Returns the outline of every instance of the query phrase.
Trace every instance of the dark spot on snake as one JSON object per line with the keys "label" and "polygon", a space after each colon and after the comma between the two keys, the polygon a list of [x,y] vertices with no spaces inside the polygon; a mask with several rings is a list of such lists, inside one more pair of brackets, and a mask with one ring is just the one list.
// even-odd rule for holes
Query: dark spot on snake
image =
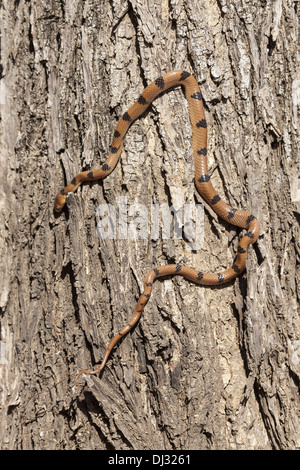
{"label": "dark spot on snake", "polygon": [[232,266],[233,270],[237,273],[240,273],[241,271],[236,264],[233,264]]}
{"label": "dark spot on snake", "polygon": [[207,148],[203,148],[197,151],[198,156],[199,155],[201,155],[206,156],[207,154]]}
{"label": "dark spot on snake", "polygon": [[245,236],[249,237],[250,238],[254,238],[254,236],[253,232],[250,231],[246,233]]}
{"label": "dark spot on snake", "polygon": [[134,326],[129,323],[126,324],[131,328]]}
{"label": "dark spot on snake", "polygon": [[153,270],[156,275],[159,275],[159,269],[156,268]]}
{"label": "dark spot on snake", "polygon": [[246,253],[246,249],[245,251],[240,245],[238,248],[238,253]]}
{"label": "dark spot on snake", "polygon": [[139,104],[144,105],[148,104],[145,98],[141,95],[138,99],[139,100],[137,100]]}
{"label": "dark spot on snake", "polygon": [[87,175],[88,178],[93,178],[93,172],[89,172]]}
{"label": "dark spot on snake", "polygon": [[179,272],[181,270],[181,266],[179,263],[176,267],[176,272]]}
{"label": "dark spot on snake", "polygon": [[71,184],[76,185],[77,184],[76,177],[74,177],[71,182]]}
{"label": "dark spot on snake", "polygon": [[145,297],[149,299],[150,297],[150,295],[148,294],[144,294]]}
{"label": "dark spot on snake", "polygon": [[127,113],[129,112],[125,112],[122,117],[124,121],[129,121],[127,122],[131,121],[131,118],[129,114]]}
{"label": "dark spot on snake", "polygon": [[122,336],[124,335],[120,332],[118,332],[119,336],[123,337]]}
{"label": "dark spot on snake", "polygon": [[224,277],[221,273],[217,273],[218,279],[219,282],[223,282],[224,281]]}
{"label": "dark spot on snake", "polygon": [[204,182],[209,182],[210,178],[209,175],[205,174],[204,175],[200,175],[202,176],[197,180],[201,183]]}
{"label": "dark spot on snake", "polygon": [[148,285],[146,286],[152,286],[153,285],[152,282],[150,282],[146,284]]}
{"label": "dark spot on snake", "polygon": [[178,80],[182,81],[180,80],[185,80],[187,78],[191,75],[189,72],[185,71],[184,70],[181,74],[180,79]]}
{"label": "dark spot on snake", "polygon": [[158,77],[155,81],[155,84],[161,89],[163,89],[165,85],[164,81],[162,77]]}
{"label": "dark spot on snake", "polygon": [[191,98],[197,99],[198,100],[202,100],[202,96],[200,92],[198,92],[194,93],[192,96],[191,94]]}
{"label": "dark spot on snake", "polygon": [[196,122],[196,127],[201,128],[207,128],[207,124],[206,119],[204,119],[200,120],[197,124]]}
{"label": "dark spot on snake", "polygon": [[63,188],[60,192],[62,195],[65,195],[65,192]]}
{"label": "dark spot on snake", "polygon": [[233,218],[237,210],[238,209],[231,208],[228,212],[228,217],[227,215],[228,219],[229,219]]}
{"label": "dark spot on snake", "polygon": [[104,163],[101,168],[102,168],[103,171],[107,171],[111,169],[110,168],[108,164]]}
{"label": "dark spot on snake", "polygon": [[247,219],[247,221],[246,221],[248,224],[252,221],[256,219],[253,215],[250,215]]}
{"label": "dark spot on snake", "polygon": [[114,133],[114,137],[117,138],[121,136],[119,135],[121,135],[119,131],[115,130]]}
{"label": "dark spot on snake", "polygon": [[119,148],[120,147],[112,147],[111,150],[112,155],[113,154],[117,153],[117,152]]}
{"label": "dark spot on snake", "polygon": [[203,279],[203,274],[200,270],[197,275],[197,277],[199,280]]}
{"label": "dark spot on snake", "polygon": [[216,195],[212,198],[211,203],[213,205],[220,201],[221,199],[219,195]]}

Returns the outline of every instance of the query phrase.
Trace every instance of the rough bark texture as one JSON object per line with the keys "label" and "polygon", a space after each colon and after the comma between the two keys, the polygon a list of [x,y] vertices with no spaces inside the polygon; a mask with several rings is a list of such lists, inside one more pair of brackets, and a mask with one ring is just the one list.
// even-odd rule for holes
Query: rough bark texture
{"label": "rough bark texture", "polygon": [[[299,99],[299,78],[297,64],[299,2],[290,0],[50,0],[3,0],[1,10],[1,184],[0,229],[1,237],[0,448],[5,449],[300,449],[299,400],[300,351],[299,301],[300,291],[299,254],[299,149],[297,145],[297,106]],[[199,287],[179,277],[155,282],[152,296],[137,327],[116,347],[101,378],[88,377],[82,390],[74,386],[74,376],[78,370],[98,364],[109,340],[131,316],[143,285],[144,275],[155,265],[178,262],[211,272],[231,266],[237,247],[239,231],[219,220],[205,204],[205,242],[198,252],[187,250],[183,240],[156,240],[108,239],[99,241],[96,230],[98,205],[105,202],[117,207],[120,196],[127,197],[128,206],[136,202],[150,207],[150,203],[180,205],[202,198],[194,192],[191,134],[186,101],[179,87],[158,98],[148,113],[129,129],[120,163],[104,182],[85,185],[68,198],[67,209],[58,217],[52,212],[55,193],[82,169],[96,168],[106,160],[117,120],[138,97],[146,85],[170,69],[186,69],[197,77],[203,94],[209,130],[209,165],[213,184],[228,203],[254,213],[261,222],[262,234],[250,253],[246,272],[232,284],[214,288]]]}

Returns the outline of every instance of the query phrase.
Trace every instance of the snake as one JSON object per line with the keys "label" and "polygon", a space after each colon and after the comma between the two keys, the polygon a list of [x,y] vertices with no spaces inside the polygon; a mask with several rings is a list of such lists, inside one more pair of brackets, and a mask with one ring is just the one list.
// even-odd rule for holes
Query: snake
{"label": "snake", "polygon": [[78,377],[82,374],[92,375],[100,373],[104,368],[113,348],[134,326],[140,318],[145,306],[149,300],[155,279],[163,277],[178,275],[197,284],[210,286],[219,285],[231,281],[243,272],[246,266],[249,245],[256,241],[260,232],[260,225],[256,217],[250,213],[233,207],[224,202],[213,186],[208,173],[207,154],[207,123],[204,112],[203,99],[197,80],[191,73],[183,70],[173,70],[159,77],[146,87],[135,103],[121,116],[115,129],[109,155],[101,167],[93,171],[84,171],[75,176],[68,185],[58,192],[55,199],[54,210],[59,213],[65,205],[68,194],[74,192],[83,182],[103,179],[111,173],[117,164],[122,150],[125,135],[131,124],[140,117],[157,97],[170,88],[181,85],[184,89],[184,93],[188,103],[189,115],[192,131],[192,145],[195,175],[194,179],[197,190],[202,197],[219,217],[233,225],[248,231],[240,238],[236,256],[232,265],[224,271],[212,273],[199,270],[180,264],[169,264],[153,268],[146,274],[143,291],[138,300],[132,317],[110,341],[105,351],[102,362],[96,369],[79,371],[74,380],[78,386]]}

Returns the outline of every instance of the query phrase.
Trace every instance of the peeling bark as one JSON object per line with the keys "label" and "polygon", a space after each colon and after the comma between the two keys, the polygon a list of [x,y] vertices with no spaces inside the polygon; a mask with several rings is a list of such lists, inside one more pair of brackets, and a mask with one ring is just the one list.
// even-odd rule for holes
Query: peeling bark
{"label": "peeling bark", "polygon": [[[298,120],[299,86],[297,63],[299,2],[288,0],[175,0],[47,1],[3,0],[1,10],[1,167],[0,248],[1,252],[0,409],[0,449],[300,449],[299,401],[300,338],[299,315],[299,212],[300,208]],[[184,203],[203,202],[194,189],[191,134],[186,101],[179,87],[159,97],[145,116],[132,125],[126,137],[121,159],[113,173],[101,182],[84,185],[68,198],[66,210],[57,217],[52,210],[56,193],[80,171],[99,167],[107,157],[117,121],[151,81],[170,69],[186,69],[198,78],[204,100],[209,130],[209,164],[212,182],[226,202],[255,214],[261,223],[262,234],[250,253],[246,272],[231,284],[207,289],[177,278],[156,281],[151,298],[138,325],[115,349],[101,377],[88,377],[82,390],[73,385],[76,371],[99,364],[109,340],[130,318],[148,270],[161,264],[179,262],[208,272],[230,267],[236,253],[239,231],[218,219],[205,204],[205,240],[200,250],[190,251],[182,239],[99,239],[97,235],[97,209],[101,203],[117,207],[123,196],[129,209],[136,201],[151,210],[151,204],[166,204],[181,207]]]}

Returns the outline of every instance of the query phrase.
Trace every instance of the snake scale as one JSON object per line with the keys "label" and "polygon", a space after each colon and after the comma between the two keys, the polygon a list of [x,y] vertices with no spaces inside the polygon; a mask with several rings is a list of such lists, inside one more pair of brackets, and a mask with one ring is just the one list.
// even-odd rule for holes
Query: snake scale
{"label": "snake scale", "polygon": [[139,299],[132,317],[129,321],[111,340],[106,350],[101,364],[94,370],[83,370],[78,373],[75,379],[76,385],[80,374],[98,374],[104,367],[113,348],[120,339],[130,331],[140,318],[141,314],[151,295],[153,284],[156,278],[172,275],[180,275],[189,280],[202,285],[218,285],[230,281],[240,274],[245,269],[248,246],[258,239],[260,227],[257,218],[248,212],[233,208],[226,204],[217,193],[209,178],[207,164],[207,124],[204,112],[202,96],[196,79],[188,72],[181,70],[174,70],[158,78],[145,89],[138,99],[122,116],[115,129],[110,153],[106,161],[100,168],[93,171],[84,171],[75,176],[69,184],[57,194],[55,201],[55,211],[60,212],[64,206],[68,194],[75,191],[84,181],[95,181],[106,177],[112,172],[118,161],[122,150],[124,137],[132,122],[142,115],[158,95],[170,88],[179,85],[183,85],[189,108],[189,113],[192,130],[192,144],[195,172],[195,184],[198,191],[220,218],[247,231],[240,240],[235,261],[232,266],[222,272],[208,273],[179,264],[170,264],[153,268],[146,276],[144,283],[144,290]]}

